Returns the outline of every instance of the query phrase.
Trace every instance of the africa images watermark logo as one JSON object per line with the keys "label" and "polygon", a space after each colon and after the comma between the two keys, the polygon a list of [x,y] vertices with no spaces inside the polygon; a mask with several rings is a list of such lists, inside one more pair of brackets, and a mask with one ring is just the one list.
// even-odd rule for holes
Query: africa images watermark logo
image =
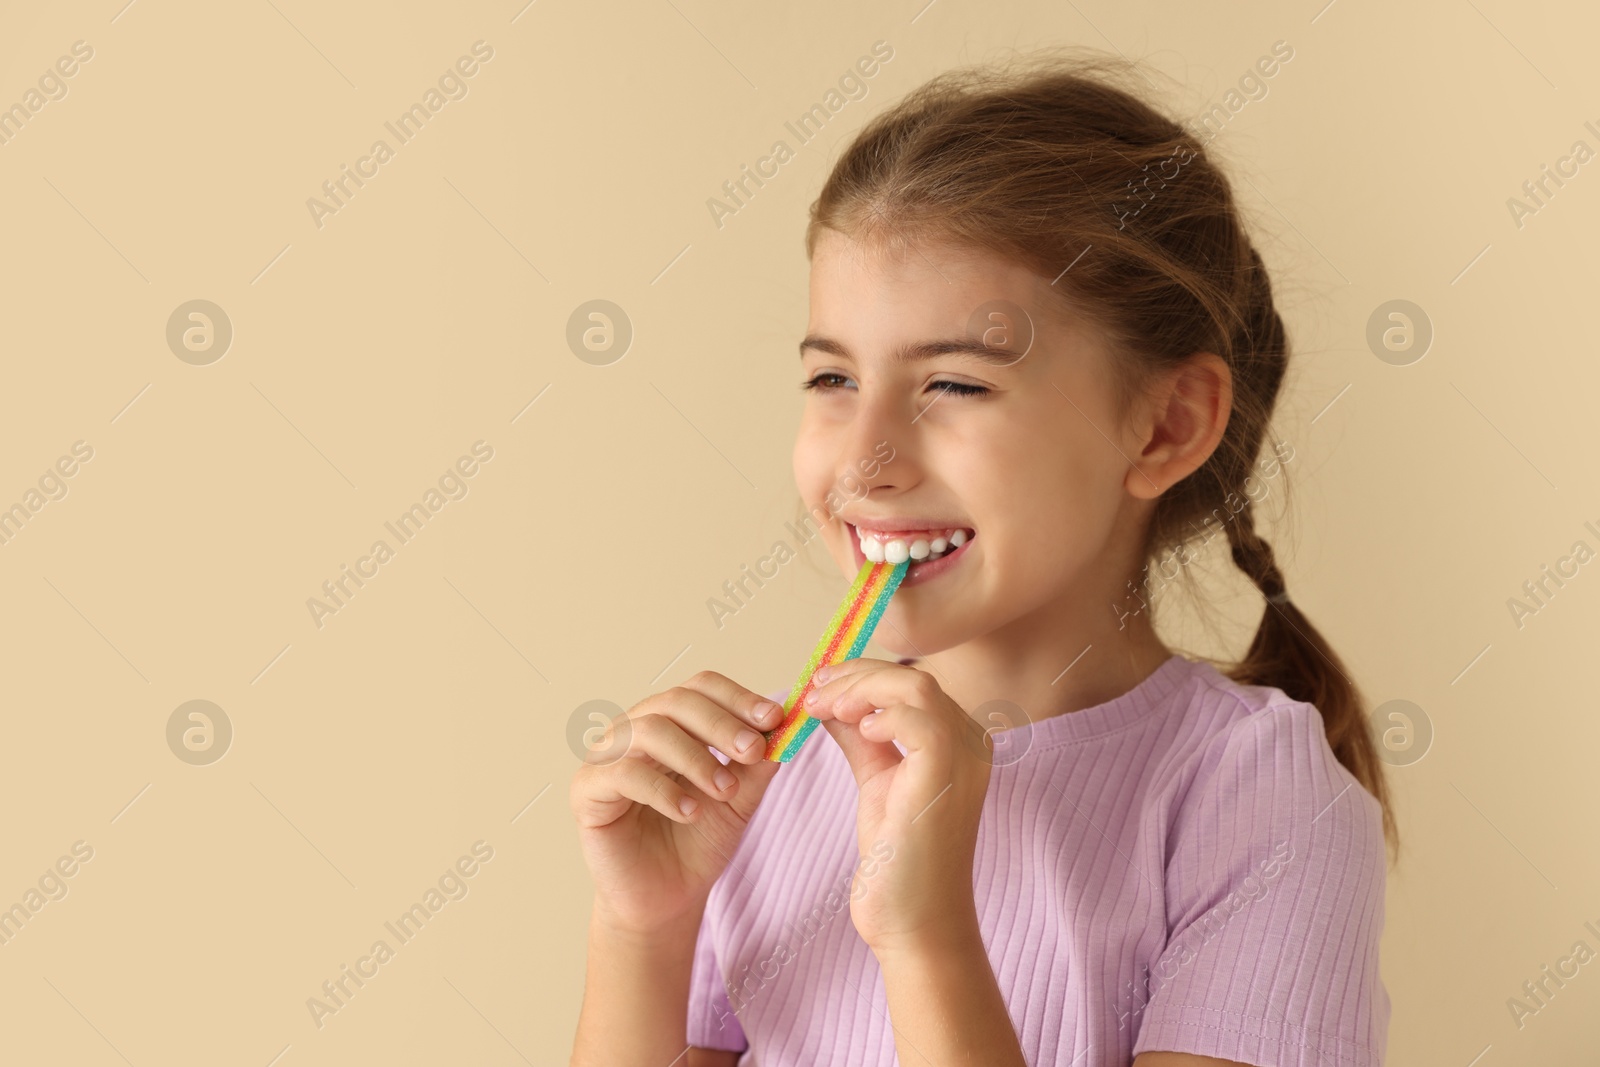
{"label": "africa images watermark logo", "polygon": [[[867,883],[878,871],[881,864],[888,864],[896,852],[890,843],[881,839],[874,842],[868,853],[859,856],[856,864],[833,883],[821,902],[794,921],[783,923],[783,934],[766,956],[741,968],[736,979],[728,979],[724,984],[729,1005],[734,1015],[746,1009],[758,994],[777,977],[782,968],[796,959],[801,951],[818,937],[852,901],[860,900],[868,891]],[[726,1027],[728,1014],[715,1007],[719,1028]]]}
{"label": "africa images watermark logo", "polygon": [[869,480],[876,477],[883,466],[895,458],[895,450],[886,440],[875,445],[872,456],[861,458],[855,466],[861,473],[860,479],[853,472],[845,474],[832,486],[819,504],[812,505],[798,527],[791,521],[784,526],[796,541],[795,547],[782,539],[775,541],[766,554],[756,560],[754,569],[748,564],[741,565],[740,575],[723,583],[722,591],[727,600],[714,596],[707,599],[706,606],[715,627],[720,630],[726,617],[738,614],[750,601],[767,580],[775,578],[784,564],[797,557],[799,549],[805,547],[818,536],[821,527],[834,518],[847,503],[864,497],[870,487],[862,478]]}
{"label": "africa images watermark logo", "polygon": [[1274,444],[1272,457],[1261,459],[1257,465],[1262,477],[1247,475],[1243,485],[1245,498],[1230,490],[1226,493],[1224,501],[1202,520],[1202,529],[1197,530],[1197,539],[1186,540],[1170,548],[1157,562],[1155,572],[1146,562],[1138,584],[1130,579],[1121,605],[1114,602],[1109,606],[1119,620],[1119,630],[1127,627],[1126,619],[1147,609],[1153,593],[1175,580],[1185,567],[1197,559],[1197,550],[1202,550],[1244,510],[1246,503],[1259,504],[1273,491],[1270,482],[1295,457],[1292,443],[1281,440]]}
{"label": "africa images watermark logo", "polygon": [[48,903],[65,899],[70,888],[66,881],[78,873],[81,865],[93,859],[95,853],[92,845],[81,839],[71,845],[71,855],[62,854],[52,866],[45,869],[36,882],[37,888],[29,886],[20,899],[0,911],[0,946],[8,945]]}
{"label": "africa images watermark logo", "polygon": [[1158,992],[1177,977],[1183,967],[1195,960],[1206,945],[1216,938],[1245,907],[1266,897],[1296,856],[1292,843],[1284,840],[1275,847],[1272,854],[1258,864],[1256,872],[1247,875],[1227,897],[1188,925],[1183,932],[1166,947],[1141,989],[1131,980],[1125,984],[1123,996],[1133,998],[1133,1007],[1119,1013],[1119,1028],[1126,1026],[1130,1017],[1140,1014]]}
{"label": "africa images watermark logo", "polygon": [[383,927],[396,941],[392,947],[386,938],[375,939],[367,954],[355,959],[354,967],[341,963],[338,976],[322,983],[322,996],[307,997],[306,1006],[317,1029],[322,1029],[327,1016],[337,1015],[367,982],[376,977],[383,966],[391,962],[400,947],[410,943],[432,919],[438,915],[449,902],[465,899],[470,891],[469,881],[496,855],[493,846],[481,839],[473,843],[470,855],[462,855],[427,888],[420,899],[393,920],[384,922]]}
{"label": "africa images watermark logo", "polygon": [[0,501],[0,545],[8,545],[36,515],[50,502],[64,499],[68,494],[70,487],[67,481],[79,472],[80,466],[92,460],[95,454],[92,446],[80,438],[71,445],[71,455],[62,454],[51,467],[47,467],[36,482],[37,488],[30,487],[21,494],[20,499],[8,506]]}
{"label": "africa images watermark logo", "polygon": [[[1574,541],[1567,554],[1557,557],[1552,564],[1543,564],[1537,577],[1523,581],[1520,596],[1509,597],[1505,602],[1511,618],[1519,631],[1525,626],[1525,619],[1540,613],[1568,582],[1578,576],[1582,567],[1596,556],[1596,550],[1581,538]],[[1593,522],[1585,521],[1584,528],[1600,540],[1600,530]]]}
{"label": "africa images watermark logo", "polygon": [[397,542],[393,547],[382,537],[374,541],[366,554],[357,558],[353,565],[341,564],[339,576],[322,583],[323,598],[307,597],[306,604],[313,625],[319,630],[323,629],[325,617],[338,614],[367,582],[379,575],[382,567],[394,558],[398,549],[413,540],[428,522],[450,502],[464,499],[470,491],[469,481],[494,457],[494,447],[481,438],[472,445],[470,456],[463,455],[437,479],[437,488],[430,486],[419,500],[383,526]]}
{"label": "africa images watermark logo", "polygon": [[81,69],[81,65],[93,59],[95,54],[92,45],[81,39],[71,45],[71,55],[60,55],[52,68],[47,68],[37,79],[37,88],[28,88],[15,103],[0,110],[0,146],[7,145],[22,132],[23,128],[50,103],[66,99],[69,91],[67,80],[75,76]]}
{"label": "africa images watermark logo", "polygon": [[338,214],[364,185],[379,174],[381,167],[394,159],[399,147],[409,143],[449,102],[465,99],[470,91],[468,80],[480,72],[480,65],[494,59],[494,49],[481,39],[471,45],[471,56],[462,55],[437,78],[436,86],[430,86],[419,100],[383,126],[396,141],[393,147],[384,138],[374,139],[367,154],[356,158],[354,167],[341,163],[339,176],[322,183],[323,198],[312,196],[305,203],[312,222],[318,230],[323,229],[325,217]]}
{"label": "africa images watermark logo", "polygon": [[[785,121],[784,128],[803,147],[820,134],[824,126],[851,102],[864,99],[870,91],[866,81],[879,73],[881,66],[894,58],[894,49],[887,41],[880,40],[873,43],[870,55],[863,55],[837,79],[837,88],[829,88],[821,99],[791,121]],[[767,154],[758,158],[753,169],[747,164],[741,164],[739,177],[722,182],[721,197],[707,197],[706,204],[711,220],[719,231],[724,228],[726,218],[738,214],[769,181],[776,178],[784,165],[797,157],[797,152],[782,138],[774,141]]]}
{"label": "africa images watermark logo", "polygon": [[[1542,964],[1535,979],[1524,981],[1521,988],[1523,997],[1507,997],[1506,1005],[1512,1020],[1520,1031],[1526,1024],[1526,1018],[1535,1016],[1548,1007],[1560,990],[1564,989],[1567,982],[1579,976],[1581,968],[1596,957],[1596,951],[1585,941],[1580,939],[1575,942],[1567,955],[1557,958],[1553,970],[1550,964]],[[1600,941],[1600,928],[1591,921],[1584,921],[1584,928]]]}

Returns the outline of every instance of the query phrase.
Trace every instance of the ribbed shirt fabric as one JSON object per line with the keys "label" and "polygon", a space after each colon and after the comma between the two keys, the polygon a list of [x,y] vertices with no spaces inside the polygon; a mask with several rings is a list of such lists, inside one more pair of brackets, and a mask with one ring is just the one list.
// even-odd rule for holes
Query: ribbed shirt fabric
{"label": "ribbed shirt fabric", "polygon": [[[1146,1049],[1185,1052],[1274,1067],[1380,1067],[1391,1008],[1378,971],[1387,865],[1379,803],[1335,760],[1317,709],[1274,688],[1239,686],[1210,665],[1173,655],[1133,689],[1105,703],[1000,732],[976,845],[973,890],[987,956],[1028,1065],[1126,1065]],[[899,1063],[879,966],[850,919],[848,893],[857,863],[856,783],[840,748],[820,728],[791,763],[778,771],[706,906],[693,965],[686,1038],[693,1047],[742,1051],[739,1067],[841,1064],[866,1067]]]}

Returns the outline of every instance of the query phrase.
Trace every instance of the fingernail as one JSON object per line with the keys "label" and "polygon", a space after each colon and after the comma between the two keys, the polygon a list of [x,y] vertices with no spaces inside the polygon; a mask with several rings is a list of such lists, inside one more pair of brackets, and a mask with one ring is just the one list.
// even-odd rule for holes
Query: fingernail
{"label": "fingernail", "polygon": [[782,709],[779,705],[769,702],[764,702],[756,708],[755,717],[758,722],[769,723],[778,721],[781,717]]}
{"label": "fingernail", "polygon": [[738,752],[742,754],[746,752],[757,742],[762,739],[758,733],[744,728],[735,738],[735,746]]}
{"label": "fingernail", "polygon": [[725,791],[732,787],[736,781],[734,776],[724,768],[720,768],[713,774],[713,780],[719,791]]}
{"label": "fingernail", "polygon": [[686,816],[692,814],[697,806],[697,801],[693,798],[686,795],[680,798],[679,805],[680,811]]}
{"label": "fingernail", "polygon": [[822,665],[814,672],[813,677],[816,683],[820,684],[825,682],[831,676],[832,670],[832,665]]}

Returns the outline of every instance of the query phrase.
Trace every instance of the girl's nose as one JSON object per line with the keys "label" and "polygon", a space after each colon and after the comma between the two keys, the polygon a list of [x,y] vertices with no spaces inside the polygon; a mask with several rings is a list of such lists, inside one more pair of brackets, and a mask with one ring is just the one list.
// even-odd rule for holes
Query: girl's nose
{"label": "girl's nose", "polygon": [[867,488],[862,492],[907,485],[915,480],[915,410],[903,409],[891,399],[882,397],[860,405],[839,459],[841,479],[848,476]]}

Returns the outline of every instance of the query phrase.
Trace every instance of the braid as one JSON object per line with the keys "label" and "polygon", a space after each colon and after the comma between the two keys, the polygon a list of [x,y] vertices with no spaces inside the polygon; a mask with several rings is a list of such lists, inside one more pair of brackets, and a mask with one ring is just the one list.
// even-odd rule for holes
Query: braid
{"label": "braid", "polygon": [[[1245,504],[1226,526],[1233,561],[1267,600],[1262,620],[1246,654],[1229,673],[1236,681],[1275,687],[1318,708],[1330,747],[1336,757],[1380,803],[1385,837],[1397,848],[1398,836],[1382,765],[1366,724],[1363,697],[1334,650],[1287,595],[1285,580],[1270,543],[1256,530],[1254,502],[1243,492]],[[1217,472],[1224,490],[1243,487],[1248,469],[1236,463],[1248,455],[1253,462],[1287,367],[1287,334],[1272,295],[1270,280],[1258,251],[1248,244],[1238,291],[1238,307],[1231,362],[1238,386],[1251,395],[1249,405],[1235,405],[1260,417],[1247,419],[1247,430],[1240,436],[1243,450]]]}
{"label": "braid", "polygon": [[1248,501],[1235,520],[1227,525],[1233,561],[1268,599],[1281,596],[1285,591],[1285,582],[1270,545],[1255,529],[1253,507]]}

